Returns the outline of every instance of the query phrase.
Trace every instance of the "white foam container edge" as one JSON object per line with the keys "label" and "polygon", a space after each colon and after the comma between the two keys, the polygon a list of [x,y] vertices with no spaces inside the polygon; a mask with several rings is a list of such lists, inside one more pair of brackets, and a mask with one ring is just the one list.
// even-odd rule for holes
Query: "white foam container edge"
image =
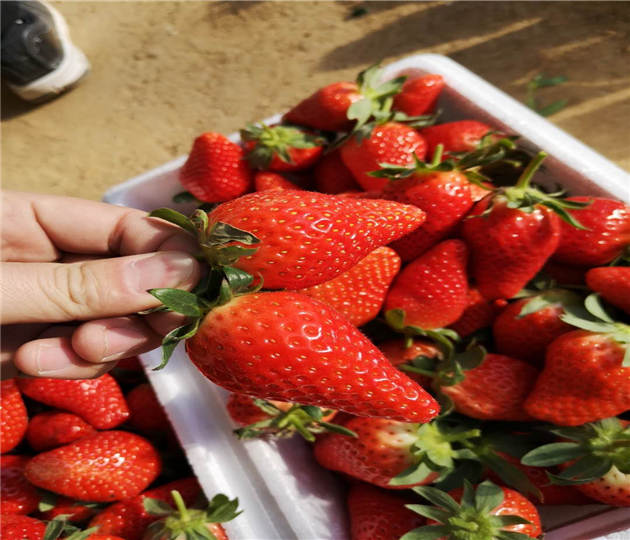
{"label": "white foam container edge", "polygon": [[[224,407],[227,392],[206,380],[188,360],[182,347],[178,347],[167,367],[158,373],[150,370],[160,362],[160,351],[155,351],[141,356],[151,382],[175,429],[193,469],[208,496],[221,492],[238,498],[244,513],[225,527],[232,540],[346,540],[348,536],[342,488],[334,476],[316,465],[307,444],[298,438],[276,442],[237,440],[231,432],[234,426]],[[572,193],[614,197],[630,202],[630,175],[593,150],[498,89],[447,57],[429,54],[408,57],[385,67],[386,77],[390,78],[402,73],[412,77],[427,73],[440,73],[447,83],[439,104],[444,111],[440,122],[473,117],[521,138],[521,143],[533,150],[542,149],[549,155],[537,180],[560,183]],[[595,506],[543,508],[543,520],[547,529],[546,540],[585,540],[589,539],[630,540],[630,509]],[[182,190],[176,174],[187,157],[182,156],[110,189],[102,200],[115,204],[148,210],[168,206],[186,212],[193,208],[189,205],[172,203],[172,196]],[[277,115],[264,121],[269,123],[279,120]],[[238,133],[229,137],[238,142]]]}

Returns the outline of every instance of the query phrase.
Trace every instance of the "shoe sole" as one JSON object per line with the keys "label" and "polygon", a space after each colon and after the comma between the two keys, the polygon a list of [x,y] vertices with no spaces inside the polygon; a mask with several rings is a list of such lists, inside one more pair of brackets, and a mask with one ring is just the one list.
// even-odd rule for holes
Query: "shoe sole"
{"label": "shoe sole", "polygon": [[43,101],[56,96],[71,88],[88,73],[90,66],[89,62],[81,50],[72,43],[66,21],[57,10],[45,2],[41,2],[52,15],[55,26],[58,32],[63,51],[63,59],[56,69],[36,80],[21,86],[8,84],[9,88],[21,98],[27,101]]}

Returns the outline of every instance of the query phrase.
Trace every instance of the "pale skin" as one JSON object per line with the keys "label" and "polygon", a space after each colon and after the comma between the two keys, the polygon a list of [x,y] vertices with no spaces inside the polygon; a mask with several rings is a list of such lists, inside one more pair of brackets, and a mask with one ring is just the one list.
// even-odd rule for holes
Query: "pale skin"
{"label": "pale skin", "polygon": [[193,239],[176,226],[148,216],[143,211],[68,197],[2,191],[1,267],[0,283],[2,346],[2,379],[22,374],[29,376],[72,379],[97,377],[112,368],[118,361],[159,347],[162,336],[182,322],[178,315],[172,313],[136,314],[159,305],[159,301],[146,291],[152,288],[169,287],[190,290],[200,278],[200,266],[191,254],[196,251]]}

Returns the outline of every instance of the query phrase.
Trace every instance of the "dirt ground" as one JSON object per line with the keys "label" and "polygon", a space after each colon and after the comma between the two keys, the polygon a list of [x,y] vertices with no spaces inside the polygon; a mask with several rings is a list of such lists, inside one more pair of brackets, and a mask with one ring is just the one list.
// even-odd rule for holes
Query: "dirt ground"
{"label": "dirt ground", "polygon": [[[411,54],[432,52],[449,56],[518,99],[524,99],[526,82],[537,73],[568,76],[569,82],[540,93],[545,101],[568,98],[569,106],[550,119],[622,167],[630,171],[630,10],[627,2],[462,2],[173,2],[54,2],[68,20],[74,40],[92,61],[92,72],[78,88],[54,101],[34,108],[2,90],[2,179],[4,188],[79,196],[98,200],[109,187],[188,151],[194,136],[207,129],[230,133],[247,123],[285,109],[319,86],[336,80],[353,79],[358,71],[380,59],[384,64]],[[363,5],[368,12],[360,17],[351,17],[352,10]]]}

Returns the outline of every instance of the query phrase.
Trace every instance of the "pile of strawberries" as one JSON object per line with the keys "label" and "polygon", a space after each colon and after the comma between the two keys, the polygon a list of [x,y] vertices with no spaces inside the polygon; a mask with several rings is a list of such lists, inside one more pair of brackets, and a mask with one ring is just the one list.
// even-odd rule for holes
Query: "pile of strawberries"
{"label": "pile of strawberries", "polygon": [[16,378],[2,381],[0,408],[0,477],[0,537],[7,540],[53,540],[59,538],[70,540],[166,540],[185,533],[196,533],[195,538],[228,539],[220,523],[236,516],[238,501],[219,495],[206,503],[197,481],[191,472],[166,416],[145,376],[137,358],[122,360],[112,372],[90,380],[65,380],[42,378]]}
{"label": "pile of strawberries", "polygon": [[164,363],[177,343],[184,339],[189,358],[206,377],[234,393],[227,404],[241,437],[289,435],[297,431],[314,443],[314,456],[322,466],[342,474],[349,484],[348,502],[353,540],[463,538],[477,540],[537,537],[543,533],[535,504],[604,504],[630,507],[630,428],[624,416],[630,408],[630,266],[630,207],[619,200],[552,193],[534,182],[546,154],[529,155],[518,143],[518,138],[471,119],[440,124],[436,104],[445,81],[437,74],[383,81],[377,66],[362,72],[355,83],[339,82],[320,89],[285,114],[278,125],[251,125],[242,131],[240,145],[215,132],[198,136],[180,174],[181,184],[200,206],[190,217],[165,208],[152,214],[177,224],[196,236],[209,273],[194,291],[152,290],[164,307],[188,315],[188,321],[164,340]]}

